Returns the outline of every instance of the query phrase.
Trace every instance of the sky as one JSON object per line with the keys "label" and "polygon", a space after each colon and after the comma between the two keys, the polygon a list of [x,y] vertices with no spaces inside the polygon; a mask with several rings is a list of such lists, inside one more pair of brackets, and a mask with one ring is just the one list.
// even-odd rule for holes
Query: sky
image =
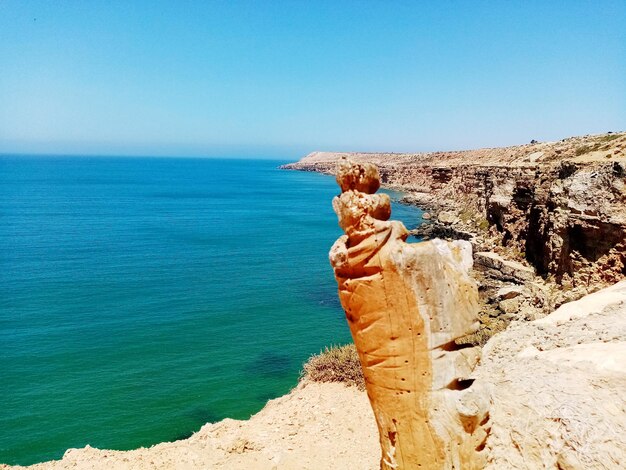
{"label": "sky", "polygon": [[50,1],[0,0],[0,153],[46,153],[55,154],[256,157],[295,159],[313,150],[413,152],[501,146],[559,139],[574,135],[626,130],[626,1],[511,1],[196,1]]}

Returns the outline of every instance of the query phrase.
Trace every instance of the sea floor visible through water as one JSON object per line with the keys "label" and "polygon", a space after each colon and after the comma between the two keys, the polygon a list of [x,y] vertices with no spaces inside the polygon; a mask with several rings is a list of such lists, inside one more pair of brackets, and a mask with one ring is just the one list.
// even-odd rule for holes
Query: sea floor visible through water
{"label": "sea floor visible through water", "polygon": [[[100,448],[129,449],[187,437],[203,425],[227,417],[245,419],[262,408],[267,400],[284,394],[296,385],[303,361],[326,346],[350,342],[350,335],[336,292],[336,286],[328,260],[328,249],[341,233],[330,203],[339,190],[333,178],[313,173],[278,170],[279,161],[251,160],[2,156],[0,162],[0,463],[28,464],[61,457],[67,448],[89,445]],[[395,203],[393,216],[412,228],[421,223],[421,210]]]}

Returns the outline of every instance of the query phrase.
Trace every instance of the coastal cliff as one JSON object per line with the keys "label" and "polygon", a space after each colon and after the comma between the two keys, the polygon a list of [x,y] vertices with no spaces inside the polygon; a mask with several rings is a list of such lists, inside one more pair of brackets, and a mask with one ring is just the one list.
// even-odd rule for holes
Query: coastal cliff
{"label": "coastal cliff", "polygon": [[[406,191],[405,199],[433,212],[419,232],[423,237],[462,238],[467,250],[473,245],[473,270],[482,304],[479,318],[482,328],[477,336],[457,338],[446,350],[470,351],[466,343],[483,345],[481,359],[464,382],[480,384],[489,397],[488,416],[478,423],[483,431],[479,445],[473,447],[484,459],[479,468],[496,469],[548,468],[577,470],[623,468],[626,424],[624,411],[626,404],[626,280],[625,257],[626,161],[624,154],[626,133],[569,139],[556,143],[452,153],[437,162],[433,154],[423,154],[424,165],[408,164],[419,156],[391,155],[380,166],[384,184]],[[128,451],[101,450],[88,447],[68,450],[61,460],[40,463],[30,469],[178,468],[289,469],[377,469],[381,458],[374,415],[365,391],[335,383],[316,383],[304,379],[289,395],[268,402],[265,408],[245,422],[228,419],[206,425],[189,439]],[[330,173],[341,153],[309,156],[288,168]],[[485,154],[485,162],[465,164],[459,154]],[[380,154],[349,155],[364,160],[382,158]],[[372,206],[374,214],[386,213],[386,204]],[[537,145],[544,145],[543,155],[537,155]],[[498,163],[496,154],[505,155]]]}
{"label": "coastal cliff", "polygon": [[333,174],[337,161],[344,155],[355,161],[375,163],[379,168],[383,185],[407,192],[406,201],[444,214],[435,221],[440,232],[452,227],[452,232],[475,232],[489,246],[526,262],[544,277],[551,277],[559,284],[569,288],[598,287],[611,284],[626,276],[626,133],[610,133],[599,135],[574,137],[555,142],[535,143],[509,147],[449,152],[435,152],[410,154],[313,152],[296,163],[286,165],[282,168]]}
{"label": "coastal cliff", "polygon": [[494,333],[503,329],[511,320],[530,320],[544,316],[562,304],[619,281],[626,276],[626,132],[566,138],[556,142],[539,142],[509,147],[461,151],[406,154],[388,153],[347,153],[313,152],[302,159],[282,168],[332,174],[339,159],[345,156],[357,162],[368,162],[378,166],[383,186],[405,192],[403,202],[417,205],[428,211],[416,234],[425,238],[464,239],[470,241],[476,254],[475,275],[480,282],[482,331],[467,342],[483,344]]}

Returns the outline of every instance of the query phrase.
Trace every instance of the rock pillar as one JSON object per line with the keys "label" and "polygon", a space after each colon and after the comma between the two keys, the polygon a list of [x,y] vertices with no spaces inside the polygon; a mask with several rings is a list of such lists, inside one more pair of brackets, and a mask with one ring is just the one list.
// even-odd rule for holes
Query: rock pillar
{"label": "rock pillar", "polygon": [[472,264],[471,244],[463,241],[448,242],[436,240],[414,244],[405,243],[408,232],[401,222],[388,220],[391,214],[390,198],[385,194],[375,194],[381,184],[376,166],[341,160],[337,168],[337,181],[342,191],[332,202],[344,233],[331,248],[330,257],[339,289],[339,295],[362,365],[368,395],[377,421],[382,452],[381,469],[481,469],[484,463],[483,453],[488,417],[488,400],[485,392],[471,378],[471,373],[481,356],[478,348],[457,346],[454,340],[477,330],[478,293],[476,285],[468,274]]}

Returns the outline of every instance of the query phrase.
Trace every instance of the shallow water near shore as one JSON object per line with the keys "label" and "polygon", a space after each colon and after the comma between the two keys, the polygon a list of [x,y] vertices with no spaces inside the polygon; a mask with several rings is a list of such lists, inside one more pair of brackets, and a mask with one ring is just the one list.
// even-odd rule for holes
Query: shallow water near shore
{"label": "shallow water near shore", "polygon": [[[245,419],[263,407],[267,400],[288,392],[295,385],[304,360],[327,345],[349,342],[350,336],[336,293],[336,286],[326,254],[340,233],[330,202],[338,190],[333,178],[319,174],[278,170],[278,161],[134,158],[0,157],[0,463],[27,464],[61,457],[67,448],[89,445],[102,448],[129,449],[186,437],[206,423],[227,417]],[[394,216],[413,228],[421,221],[420,209],[394,204]]]}

